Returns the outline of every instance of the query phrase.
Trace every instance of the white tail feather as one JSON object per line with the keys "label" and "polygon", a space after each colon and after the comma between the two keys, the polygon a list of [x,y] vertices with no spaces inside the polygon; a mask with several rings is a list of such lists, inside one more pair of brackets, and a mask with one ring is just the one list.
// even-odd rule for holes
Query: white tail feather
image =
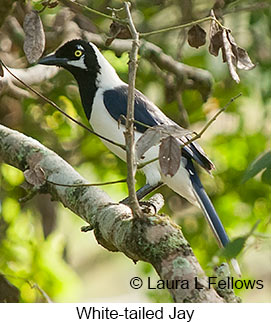
{"label": "white tail feather", "polygon": [[240,277],[242,276],[240,268],[238,263],[236,259],[232,258],[234,259],[231,259],[231,263],[234,270],[236,274]]}

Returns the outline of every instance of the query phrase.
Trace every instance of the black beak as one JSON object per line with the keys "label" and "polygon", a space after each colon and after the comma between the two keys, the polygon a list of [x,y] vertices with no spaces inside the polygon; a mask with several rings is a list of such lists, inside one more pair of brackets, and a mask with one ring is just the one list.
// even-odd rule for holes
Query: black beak
{"label": "black beak", "polygon": [[38,61],[38,64],[47,65],[66,66],[68,59],[66,58],[59,58],[54,55],[56,54],[52,54],[42,58]]}

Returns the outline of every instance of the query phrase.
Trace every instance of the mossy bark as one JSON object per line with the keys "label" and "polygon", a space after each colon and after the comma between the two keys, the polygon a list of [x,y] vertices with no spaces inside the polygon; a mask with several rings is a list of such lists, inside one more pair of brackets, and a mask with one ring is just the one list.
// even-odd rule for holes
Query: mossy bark
{"label": "mossy bark", "polygon": [[[208,288],[207,279],[190,246],[184,237],[181,230],[168,216],[148,214],[141,218],[134,218],[130,209],[127,205],[114,203],[106,193],[97,187],[64,187],[46,183],[38,189],[42,192],[49,192],[53,199],[61,202],[68,208],[87,222],[93,228],[98,243],[110,251],[119,251],[135,261],[141,260],[152,264],[162,280],[170,282],[180,280],[187,280],[189,284],[189,289],[175,288],[169,290],[175,302],[226,302],[216,292],[213,288]],[[80,176],[70,165],[52,151],[48,149],[35,140],[15,131],[0,125],[0,155],[3,161],[24,171],[28,169],[34,174],[36,169],[42,169],[47,179],[53,182],[65,184],[86,183],[85,179]],[[194,280],[197,277],[200,288],[196,288]],[[235,301],[234,296],[230,301]]]}

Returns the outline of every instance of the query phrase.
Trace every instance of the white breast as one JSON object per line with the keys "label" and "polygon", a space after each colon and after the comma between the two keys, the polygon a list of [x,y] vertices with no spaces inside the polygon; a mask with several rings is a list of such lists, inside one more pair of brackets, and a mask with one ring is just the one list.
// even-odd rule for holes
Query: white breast
{"label": "white breast", "polygon": [[[104,105],[103,100],[103,95],[104,89],[99,88],[96,93],[93,103],[92,113],[89,121],[95,132],[120,144],[125,144],[124,133],[123,135],[124,127],[122,126],[118,127],[116,120],[110,115]],[[116,155],[123,160],[125,160],[125,153],[122,149],[115,145],[111,144],[106,141],[102,140],[107,147]]]}
{"label": "white breast", "polygon": [[[95,132],[120,144],[125,144],[124,132],[126,128],[122,125],[118,125],[116,121],[108,112],[103,103],[103,91],[100,87],[96,93],[93,103],[93,108],[90,119],[89,121]],[[195,204],[196,202],[194,194],[192,190],[188,173],[182,164],[177,173],[172,177],[167,177],[162,174],[158,160],[145,166],[142,170],[146,177],[146,182],[151,185],[154,185],[161,181],[165,182],[173,190],[184,197],[192,203]],[[126,159],[126,152],[119,147],[104,140],[102,140],[106,147],[121,159],[125,161]],[[145,158],[141,161],[145,162],[158,157],[159,150],[159,146],[154,146],[145,153]],[[138,132],[135,132],[135,140],[138,140],[142,134]]]}
{"label": "white breast", "polygon": [[[125,127],[122,125],[117,123],[115,119],[110,115],[104,105],[103,100],[103,89],[98,89],[95,96],[93,103],[93,109],[91,115],[91,117],[89,121],[95,132],[118,143],[125,144],[125,139],[124,135]],[[153,163],[150,165],[148,165],[142,169],[146,176],[148,184],[154,184],[158,183],[161,179],[158,163]],[[124,161],[126,160],[126,152],[119,147],[104,140],[102,140],[107,147],[111,151]],[[155,158],[158,156],[158,147],[152,147],[145,155],[144,162]],[[138,132],[135,132],[135,142],[139,139],[142,134]]]}

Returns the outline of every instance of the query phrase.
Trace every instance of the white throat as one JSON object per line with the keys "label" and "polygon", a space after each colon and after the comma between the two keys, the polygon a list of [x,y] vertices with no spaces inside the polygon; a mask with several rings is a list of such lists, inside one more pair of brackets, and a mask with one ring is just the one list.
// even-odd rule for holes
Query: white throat
{"label": "white throat", "polygon": [[124,82],[120,79],[112,65],[109,63],[99,50],[93,43],[89,43],[93,48],[95,52],[100,69],[99,73],[97,74],[96,85],[99,89],[99,87],[105,89],[110,89],[113,87],[119,86],[124,84]]}
{"label": "white throat", "polygon": [[87,68],[84,62],[85,55],[82,55],[79,60],[75,60],[67,61],[67,64],[72,66],[82,68],[80,69],[86,70]]}

